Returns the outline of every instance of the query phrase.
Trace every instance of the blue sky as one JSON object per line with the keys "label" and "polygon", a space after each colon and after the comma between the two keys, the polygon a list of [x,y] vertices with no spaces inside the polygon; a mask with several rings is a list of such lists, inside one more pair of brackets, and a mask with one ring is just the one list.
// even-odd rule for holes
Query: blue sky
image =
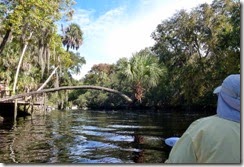
{"label": "blue sky", "polygon": [[71,22],[79,24],[84,34],[84,39],[83,44],[78,51],[86,60],[87,64],[82,67],[82,71],[80,75],[74,76],[74,78],[79,79],[83,77],[91,68],[94,64],[105,63],[110,63],[108,64],[116,63],[120,58],[125,57],[130,58],[132,54],[138,52],[146,47],[154,46],[153,45],[155,41],[151,37],[151,33],[156,30],[157,25],[161,23],[164,20],[172,16],[177,10],[184,9],[189,10],[202,3],[211,3],[213,0],[76,0],[77,4],[73,6],[75,10],[73,20],[65,24],[64,26],[68,26]]}

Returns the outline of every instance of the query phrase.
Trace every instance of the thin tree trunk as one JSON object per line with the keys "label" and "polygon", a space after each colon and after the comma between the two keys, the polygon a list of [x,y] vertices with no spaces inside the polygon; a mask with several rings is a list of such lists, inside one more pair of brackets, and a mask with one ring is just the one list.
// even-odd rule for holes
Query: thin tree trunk
{"label": "thin tree trunk", "polygon": [[44,49],[45,51],[44,46],[41,46],[39,50],[39,57],[38,55],[39,64],[41,67],[41,75],[43,78],[45,67],[45,66],[43,58],[44,51]]}
{"label": "thin tree trunk", "polygon": [[13,95],[15,95],[16,86],[17,84],[18,76],[21,64],[22,64],[23,58],[26,51],[28,45],[28,41],[31,37],[33,32],[31,32],[29,36],[29,37],[25,43],[23,50],[22,49],[22,54],[21,54],[17,69],[15,76],[13,88]]}
{"label": "thin tree trunk", "polygon": [[50,49],[48,45],[47,52],[47,71],[49,71],[50,67]]}
{"label": "thin tree trunk", "polygon": [[0,48],[0,55],[1,55],[6,44],[8,40],[12,33],[11,29],[7,30],[7,31],[1,43]]}
{"label": "thin tree trunk", "polygon": [[55,73],[58,68],[57,66],[52,72],[45,82],[43,84],[41,87],[39,87],[37,91],[39,91],[43,89],[50,80],[51,78]]}

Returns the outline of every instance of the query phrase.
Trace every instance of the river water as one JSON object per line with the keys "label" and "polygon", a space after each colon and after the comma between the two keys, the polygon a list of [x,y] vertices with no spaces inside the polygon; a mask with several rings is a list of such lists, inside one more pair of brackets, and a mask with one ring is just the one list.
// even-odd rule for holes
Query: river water
{"label": "river water", "polygon": [[166,146],[163,139],[174,136],[181,136],[191,122],[201,117],[209,115],[205,113],[189,113],[169,111],[160,112],[150,111],[101,111],[79,110],[70,110],[68,111],[53,111],[49,114],[45,116],[40,116],[20,118],[14,123],[5,120],[0,123],[0,163],[55,163],[89,164],[100,163],[163,163],[167,158],[170,150],[170,146]]}

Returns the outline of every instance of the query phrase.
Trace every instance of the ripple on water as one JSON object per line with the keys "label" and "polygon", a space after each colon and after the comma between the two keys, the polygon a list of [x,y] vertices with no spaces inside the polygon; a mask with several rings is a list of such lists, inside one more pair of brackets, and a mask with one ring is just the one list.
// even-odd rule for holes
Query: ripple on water
{"label": "ripple on water", "polygon": [[112,133],[106,132],[102,132],[89,130],[85,130],[81,132],[82,134],[92,136],[104,137],[105,136],[111,136],[114,134]]}
{"label": "ripple on water", "polygon": [[82,126],[82,128],[86,130],[90,130],[103,131],[113,131],[117,129],[112,128],[106,128],[94,126]]}
{"label": "ripple on water", "polygon": [[91,163],[123,163],[123,161],[121,159],[112,157],[106,157],[99,159],[95,160],[91,160]]}
{"label": "ripple on water", "polygon": [[133,142],[134,141],[134,137],[133,136],[123,135],[119,135],[115,134],[114,136],[106,137],[105,139],[109,141],[113,141],[120,142],[118,141],[125,142]]}
{"label": "ripple on water", "polygon": [[134,139],[134,137],[130,135],[123,135],[117,134],[117,131],[116,133],[106,132],[102,132],[90,130],[85,130],[81,132],[83,133],[81,134],[88,135],[97,136],[102,138],[102,139],[106,141],[125,142],[132,142]]}
{"label": "ripple on water", "polygon": [[91,141],[82,141],[78,143],[77,143],[73,146],[70,147],[69,150],[72,156],[73,155],[79,155],[79,156],[83,155],[87,155],[92,154],[93,151],[103,150],[107,150],[116,148],[120,148],[119,147],[110,143],[106,143],[98,141],[93,141],[89,140]]}
{"label": "ripple on water", "polygon": [[138,126],[128,125],[109,125],[106,127],[119,128],[132,128],[130,129],[135,128],[139,128],[137,129],[142,128],[144,128],[142,126]]}

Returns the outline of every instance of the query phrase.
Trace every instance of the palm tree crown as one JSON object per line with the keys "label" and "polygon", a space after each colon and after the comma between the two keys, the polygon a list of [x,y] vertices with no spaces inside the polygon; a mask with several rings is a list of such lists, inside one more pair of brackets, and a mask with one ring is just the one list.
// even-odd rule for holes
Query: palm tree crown
{"label": "palm tree crown", "polygon": [[62,42],[64,46],[66,46],[68,52],[69,50],[69,48],[78,50],[81,45],[83,41],[83,33],[78,24],[72,23],[70,26],[64,29],[62,25],[62,31],[64,35],[62,38]]}
{"label": "palm tree crown", "polygon": [[151,53],[150,53],[148,49],[144,49],[137,53],[133,55],[133,56],[128,62],[123,64],[124,74],[131,82],[135,93],[135,98],[139,101],[141,102],[144,92],[145,89],[149,89],[157,85],[161,76],[164,74],[165,70],[166,69],[162,68],[158,61],[158,58],[156,57]]}

